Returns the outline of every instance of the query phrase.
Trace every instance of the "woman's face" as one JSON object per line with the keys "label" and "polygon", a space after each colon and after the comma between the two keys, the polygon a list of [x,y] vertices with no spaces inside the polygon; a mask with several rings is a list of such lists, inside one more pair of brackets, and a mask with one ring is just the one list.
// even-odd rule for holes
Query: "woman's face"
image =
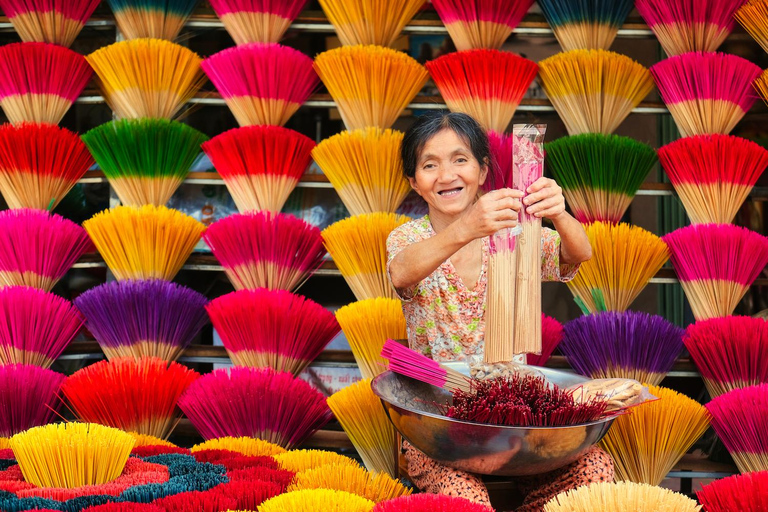
{"label": "woman's face", "polygon": [[427,141],[419,155],[414,178],[409,178],[411,186],[429,205],[431,214],[436,211],[449,216],[458,216],[474,203],[479,189],[487,177],[487,165],[481,165],[474,156],[468,144],[451,129],[443,129]]}

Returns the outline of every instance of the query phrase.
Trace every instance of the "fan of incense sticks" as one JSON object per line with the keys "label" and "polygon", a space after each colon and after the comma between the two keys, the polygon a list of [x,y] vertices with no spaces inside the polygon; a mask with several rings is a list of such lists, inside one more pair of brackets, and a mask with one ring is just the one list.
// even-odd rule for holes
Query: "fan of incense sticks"
{"label": "fan of incense sticks", "polygon": [[252,481],[236,481],[217,486],[211,491],[220,495],[233,498],[237,503],[235,508],[240,511],[251,511],[262,510],[262,503],[276,496],[281,495],[284,490],[281,486],[275,483],[254,480]]}
{"label": "fan of incense sticks", "polygon": [[533,3],[533,0],[434,0],[432,4],[444,24],[457,50],[462,51],[481,48],[500,49],[512,32],[519,24]]}
{"label": "fan of incense sticks", "polygon": [[761,512],[768,504],[768,497],[765,490],[768,489],[768,471],[762,471],[732,476],[720,479],[703,486],[701,490],[697,492],[696,496],[707,512]]}
{"label": "fan of incense sticks", "polygon": [[182,123],[161,119],[145,119],[113,121],[94,128],[81,137],[123,204],[131,206],[140,206],[146,204],[162,205],[166,204],[200,156],[200,144],[209,139],[204,134]]}
{"label": "fan of incense sticks", "polygon": [[682,336],[684,331],[659,316],[630,311],[622,312],[608,311],[585,316],[573,320],[565,325],[563,341],[560,346],[569,363],[577,372],[594,379],[605,378],[626,378],[653,385],[658,385],[670,370],[683,348]]}
{"label": "fan of incense sticks", "polygon": [[276,2],[272,0],[208,0],[211,6],[221,21],[225,28],[237,45],[244,45],[250,43],[278,43],[294,19],[295,20],[306,4],[308,0],[281,0]]}
{"label": "fan of incense sticks", "polygon": [[580,49],[599,49],[608,50],[612,44],[619,29],[632,9],[634,2],[630,0],[616,0],[609,2],[604,2],[600,0],[591,0],[580,2],[573,2],[569,0],[540,0],[538,3],[547,21],[564,51],[568,51]]}
{"label": "fan of incense sticks", "polygon": [[28,286],[48,291],[61,279],[83,253],[89,252],[95,249],[84,229],[76,224],[58,215],[43,211],[31,209],[11,209],[0,212],[0,286]]}
{"label": "fan of incense sticks", "polygon": [[234,367],[230,369],[215,370],[194,382],[179,400],[179,406],[195,427],[205,439],[226,436],[248,436],[266,440],[289,449],[294,448],[325,425],[332,417],[324,396],[305,382],[286,372],[276,372],[269,368]]}
{"label": "fan of incense sticks", "polygon": [[544,506],[544,512],[595,512],[600,511],[623,512],[699,512],[701,508],[696,501],[682,494],[663,488],[646,484],[627,482],[610,483],[606,482],[597,482],[558,494]]}
{"label": "fan of incense sticks", "polygon": [[[380,400],[371,390],[371,378],[365,378],[356,383],[346,387],[330,396],[327,401],[328,406],[347,434],[361,457],[367,469],[372,472],[386,474],[393,478],[398,478],[398,436],[384,409]],[[319,467],[316,471],[322,471]]]}
{"label": "fan of incense sticks", "polygon": [[21,123],[16,125],[6,124],[0,126],[0,191],[11,208],[31,208],[39,210],[51,210],[60,202],[94,162],[87,148],[76,134],[52,124]]}
{"label": "fan of incense sticks", "polygon": [[723,442],[734,460],[740,472],[745,473],[763,471],[768,471],[768,429],[764,426],[768,416],[768,383],[755,386],[732,390],[715,398],[705,406],[712,415],[712,425],[718,436]]}
{"label": "fan of incense sticks", "polygon": [[753,86],[763,100],[768,105],[768,70],[763,72],[754,80]]}
{"label": "fan of incense sticks", "polygon": [[428,78],[427,70],[413,58],[402,52],[373,45],[356,45],[336,48],[316,55],[314,67],[336,104],[347,130],[363,129],[369,127],[390,128],[411,100],[425,84]]}
{"label": "fan of incense sticks", "polygon": [[558,139],[545,145],[548,168],[557,182],[561,187],[574,216],[582,223],[598,222],[619,223],[640,186],[656,163],[656,153],[652,147],[627,137],[598,134],[582,134]]}
{"label": "fan of incense sticks", "polygon": [[310,96],[319,83],[319,79],[313,68],[312,59],[298,50],[277,44],[267,44],[253,43],[223,50],[209,57],[202,62],[202,68],[213,83],[232,112],[240,126],[263,125],[282,126]]}
{"label": "fan of incense sticks", "polygon": [[85,24],[101,0],[0,0],[0,7],[16,30],[23,42],[40,42],[51,43],[65,47],[70,47]]}
{"label": "fan of incense sticks", "polygon": [[146,205],[139,208],[122,206],[102,211],[83,223],[84,227],[108,266],[118,280],[137,279],[159,279],[172,280],[193,250],[205,229],[205,225],[179,211],[160,206]]}
{"label": "fan of incense sticks", "polygon": [[62,386],[62,392],[74,413],[81,421],[97,423],[129,431],[166,439],[178,421],[180,415],[176,404],[182,394],[200,375],[176,362],[169,362],[153,357],[140,358],[126,357],[95,363],[72,374]]}
{"label": "fan of incense sticks", "polygon": [[751,92],[752,82],[762,73],[760,67],[745,59],[732,54],[693,52],[665,59],[652,66],[651,71],[658,87],[662,99],[671,113],[682,136],[689,136],[718,133],[729,134],[755,102],[757,98]]}
{"label": "fan of incense sticks", "polygon": [[654,485],[659,485],[673,467],[710,426],[710,415],[704,407],[697,402],[668,388],[650,386],[650,394],[660,399],[648,402],[634,408],[627,414],[618,417],[600,444],[613,458],[617,480]]}
{"label": "fan of incense sticks", "polygon": [[764,319],[741,316],[730,316],[722,318],[713,318],[697,322],[688,326],[686,334],[683,339],[685,346],[701,374],[711,396],[716,397],[734,389],[768,383],[768,365],[756,359],[757,355],[768,353],[768,324]]}
{"label": "fan of incense sticks", "polygon": [[381,351],[387,339],[406,339],[407,335],[405,318],[402,309],[400,300],[387,298],[372,298],[352,303],[337,310],[336,317],[350,346],[361,373],[364,379],[372,379],[386,370],[385,361],[381,356]]}
{"label": "fan of incense sticks", "polygon": [[125,466],[135,442],[130,435],[117,429],[95,424],[73,423],[63,423],[32,428],[11,438],[11,447],[25,480],[39,487],[73,488],[88,485],[96,485],[106,483],[118,477]]}
{"label": "fan of incense sticks", "polygon": [[468,114],[478,121],[485,129],[503,133],[508,126],[516,110],[537,74],[538,68],[536,63],[510,52],[485,49],[479,49],[448,53],[425,64],[449,109],[454,112],[462,112]]}
{"label": "fan of incense sticks", "polygon": [[207,450],[225,450],[235,452],[243,456],[250,457],[272,457],[287,451],[284,448],[266,441],[249,437],[217,437],[196,445],[190,449],[193,454]]}
{"label": "fan of incense sticks", "polygon": [[391,500],[379,503],[372,510],[372,512],[495,512],[491,507],[476,503],[462,497],[424,493],[420,493],[401,497]]}
{"label": "fan of incense sticks", "polygon": [[734,14],[735,18],[744,28],[760,45],[768,53],[768,1],[764,0],[747,0]]}
{"label": "fan of incense sticks", "polygon": [[542,349],[541,354],[526,354],[526,363],[529,365],[540,366],[544,366],[563,339],[563,326],[560,322],[553,318],[542,314]]}
{"label": "fan of incense sticks", "polygon": [[202,149],[208,156],[230,192],[239,211],[266,210],[277,212],[281,210],[289,196],[311,162],[311,153],[315,145],[313,140],[293,130],[276,126],[248,126],[227,131],[202,144]]}
{"label": "fan of incense sticks", "polygon": [[649,70],[630,58],[613,52],[602,50],[576,50],[557,54],[539,62],[540,79],[545,92],[565,124],[570,135],[585,133],[597,133],[612,134],[634,108],[644,99],[653,88],[653,79]]}
{"label": "fan of incense sticks", "polygon": [[[155,500],[153,504],[165,512],[221,512],[229,510],[235,510],[238,506],[238,500],[233,496],[229,496],[225,493],[211,492],[192,491],[190,492],[185,492]],[[213,488],[217,490],[225,484]]]}
{"label": "fan of incense sticks", "polygon": [[399,36],[403,28],[421,8],[424,0],[392,0],[385,2],[378,0],[319,0],[319,3],[343,45],[354,45],[359,44],[368,45],[391,46]]}
{"label": "fan of incense sticks", "polygon": [[201,68],[201,60],[199,56],[185,47],[161,39],[133,39],[112,44],[95,51],[86,57],[97,76],[97,82],[107,103],[118,118],[172,118],[177,115],[186,102],[194,96],[206,80]]}
{"label": "fan of incense sticks", "polygon": [[412,188],[404,176],[400,148],[403,137],[403,132],[370,127],[364,130],[344,131],[324,140],[312,150],[312,156],[336,190],[350,214],[355,215],[378,212],[395,212]]}
{"label": "fan of incense sticks", "polygon": [[391,339],[385,342],[381,352],[381,357],[389,361],[386,369],[402,375],[449,391],[458,390],[466,392],[471,391],[470,381],[465,375],[456,370],[430,358]]}
{"label": "fan of incense sticks", "polygon": [[254,290],[242,290],[233,292],[213,300],[205,308],[233,363],[239,366],[258,367],[269,367],[279,372],[288,372],[296,376],[321,353],[327,344],[339,333],[340,329],[333,313],[311,300],[284,290],[270,290],[262,288]]}
{"label": "fan of incense sticks", "polygon": [[326,254],[320,229],[300,219],[288,214],[260,211],[228,216],[210,225],[203,238],[223,267],[226,274],[236,290],[263,288],[295,291],[320,267]]}
{"label": "fan of incense sticks", "polygon": [[331,512],[370,512],[374,505],[372,501],[348,492],[326,489],[308,489],[285,493],[269,499],[259,506],[259,512],[302,512],[310,510],[321,510]]}
{"label": "fan of incense sticks", "polygon": [[94,505],[81,509],[86,512],[163,512],[166,510],[159,506],[149,503],[121,502],[108,502],[101,504]]}
{"label": "fan of incense sticks", "polygon": [[0,46],[0,104],[7,118],[14,124],[28,122],[58,124],[91,78],[92,71],[85,58],[79,54],[64,47],[54,44],[29,42],[31,43],[14,43]]}
{"label": "fan of incense sticks", "polygon": [[178,35],[197,4],[198,0],[107,0],[113,12],[118,30],[126,39],[151,38],[173,41]]}
{"label": "fan of incense sticks", "polygon": [[360,465],[355,460],[335,452],[319,450],[293,450],[273,456],[281,469],[298,473],[329,464],[347,464],[356,466]]}
{"label": "fan of incense sticks", "polygon": [[131,280],[110,282],[88,290],[75,299],[75,305],[86,316],[86,327],[95,337],[108,359],[131,357],[138,359],[145,356],[155,357],[165,361],[175,361],[208,321],[204,306],[208,302],[205,296],[195,291],[170,282],[158,280],[137,281]]}
{"label": "fan of incense sticks", "polygon": [[0,289],[0,317],[3,321],[0,331],[0,364],[31,364],[48,369],[79,331],[85,319],[71,303],[60,297],[48,292],[28,287],[13,286]]}
{"label": "fan of incense sticks", "polygon": [[604,310],[623,311],[627,309],[651,279],[669,258],[669,250],[665,241],[650,232],[638,227],[623,223],[615,225],[596,221],[585,228],[593,250],[593,258],[582,264],[578,273],[568,285],[577,302],[585,313]]}
{"label": "fan of incense sticks", "polygon": [[287,490],[289,492],[312,489],[329,489],[348,492],[367,499],[373,502],[378,503],[396,498],[400,496],[411,494],[411,490],[385,472],[369,472],[363,468],[347,465],[328,465],[298,473]]}
{"label": "fan of incense sticks", "polygon": [[355,216],[336,222],[323,230],[322,235],[326,248],[349,286],[358,300],[380,297],[397,298],[388,280],[386,273],[386,239],[392,230],[408,221],[407,217],[390,213],[374,213]]}
{"label": "fan of incense sticks", "polygon": [[715,134],[680,139],[659,149],[659,158],[693,224],[719,223],[724,224],[732,222],[739,209],[768,164],[768,150],[753,142],[739,137]]}
{"label": "fan of incense sticks", "polygon": [[744,0],[678,0],[670,2],[663,0],[636,0],[635,7],[656,36],[665,52],[671,56],[679,55],[689,52],[714,52],[731,32],[735,24],[734,14],[744,2]]}
{"label": "fan of incense sticks", "polygon": [[679,229],[662,237],[671,252],[670,259],[688,300],[696,320],[728,316],[732,313],[752,283],[768,263],[768,238],[742,227],[720,224],[696,224]]}
{"label": "fan of incense sticks", "polygon": [[44,425],[53,421],[60,407],[58,393],[65,376],[56,372],[33,365],[21,364],[2,364],[0,368],[0,437],[7,438],[31,428]]}

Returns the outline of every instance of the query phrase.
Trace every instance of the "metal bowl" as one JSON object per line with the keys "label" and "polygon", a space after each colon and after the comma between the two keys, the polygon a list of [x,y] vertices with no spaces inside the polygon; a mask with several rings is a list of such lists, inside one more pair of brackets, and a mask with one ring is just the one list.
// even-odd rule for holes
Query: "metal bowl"
{"label": "metal bowl", "polygon": [[[477,474],[504,476],[524,476],[541,474],[561,468],[575,461],[602,439],[615,418],[610,418],[587,424],[569,427],[514,427],[489,425],[452,419],[441,415],[436,404],[444,404],[452,398],[451,392],[387,371],[373,379],[372,389],[381,400],[393,425],[408,442],[429,457],[447,466]],[[550,382],[563,387],[585,382],[586,378],[562,371],[538,368]],[[468,375],[468,365],[452,363],[452,367]]]}

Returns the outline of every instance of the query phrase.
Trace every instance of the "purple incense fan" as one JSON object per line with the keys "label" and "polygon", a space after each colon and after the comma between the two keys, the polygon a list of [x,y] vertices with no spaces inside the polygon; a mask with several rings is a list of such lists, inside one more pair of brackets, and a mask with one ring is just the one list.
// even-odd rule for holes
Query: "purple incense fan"
{"label": "purple incense fan", "polygon": [[160,280],[138,280],[134,281],[117,281],[98,286],[84,293],[75,300],[75,304],[87,318],[86,327],[95,337],[108,359],[123,357],[157,357],[167,361],[175,361],[208,321],[204,307],[207,302],[206,297],[195,291],[171,282]]}
{"label": "purple incense fan", "polygon": [[682,338],[684,330],[670,323],[662,317],[645,313],[629,311],[622,312],[608,311],[584,316],[567,323],[564,328],[564,337],[559,348],[574,369],[580,374],[594,378],[628,378],[652,385],[658,385],[669,371],[683,348]]}

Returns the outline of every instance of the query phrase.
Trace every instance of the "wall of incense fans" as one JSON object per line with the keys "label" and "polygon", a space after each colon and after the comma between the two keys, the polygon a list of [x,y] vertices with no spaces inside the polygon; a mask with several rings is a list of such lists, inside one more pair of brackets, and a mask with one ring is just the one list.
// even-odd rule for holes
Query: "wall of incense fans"
{"label": "wall of incense fans", "polygon": [[[604,2],[540,0],[536,7],[558,42],[522,55],[511,50],[540,14],[528,15],[534,0],[503,1],[413,0],[336,0],[268,2],[257,0],[210,0],[210,9],[194,0],[162,2],[0,0],[0,7],[15,31],[0,47],[0,106],[8,122],[0,126],[0,193],[8,206],[0,219],[0,510],[261,510],[289,510],[298,504],[338,502],[339,510],[486,510],[448,499],[413,496],[398,480],[398,438],[369,384],[386,366],[380,354],[385,340],[407,338],[404,316],[386,277],[386,236],[410,218],[400,213],[411,187],[402,176],[399,149],[411,104],[432,80],[441,101],[452,111],[471,113],[490,134],[498,187],[513,184],[514,123],[547,121],[546,173],[557,180],[575,217],[584,224],[595,255],[567,285],[583,315],[562,325],[536,308],[515,310],[514,323],[527,322],[541,340],[541,355],[528,354],[528,364],[545,365],[557,349],[576,372],[595,378],[627,377],[649,384],[660,399],[617,421],[601,444],[614,457],[619,483],[570,495],[545,510],[591,510],[599,500],[609,510],[632,510],[632,500],[695,511],[692,500],[657,487],[711,425],[742,474],[710,484],[697,494],[707,510],[748,510],[768,481],[768,365],[768,328],[762,319],[733,315],[768,262],[768,239],[735,221],[768,163],[768,149],[733,133],[760,98],[768,100],[768,73],[745,57],[719,51],[737,23],[768,52],[768,3],[764,0],[648,0]],[[298,377],[342,331],[363,379],[329,396]],[[631,210],[631,202],[659,163],[691,223],[665,234],[650,228],[655,214]],[[314,161],[349,215],[320,226],[286,208]],[[660,316],[642,312],[638,295],[669,264],[685,293],[695,323],[683,329]],[[204,154],[231,197],[232,214],[206,217],[177,197],[201,167]],[[618,135],[658,93],[680,136],[665,144]],[[667,55],[649,67],[610,48],[633,49],[614,40],[634,8]],[[682,353],[690,354],[711,399],[705,404],[660,385]],[[298,449],[335,417],[366,467],[337,454]],[[210,321],[234,367],[217,369],[177,362],[194,343],[211,332]],[[401,35],[408,26],[446,27],[450,50],[423,61]],[[325,306],[318,270],[333,263],[355,299],[333,313]],[[60,358],[72,341],[93,338],[106,358],[63,376]],[[538,267],[541,222],[525,218],[513,265]],[[82,184],[103,175],[120,205],[97,209]],[[99,467],[90,481],[64,471],[43,476],[41,460],[72,459],[72,467]],[[167,442],[183,417],[205,441],[189,450]],[[336,39],[289,28],[306,7],[307,24],[324,17],[332,25]],[[224,271],[213,279],[183,267],[201,246],[213,254],[191,258]],[[536,114],[531,88],[543,91],[557,116]],[[81,269],[100,257],[110,272],[105,283],[102,274]],[[74,299],[73,275],[89,283]],[[65,451],[71,442],[90,447],[86,454]],[[82,211],[70,216],[74,188]],[[323,107],[322,114],[308,114],[307,101]],[[62,416],[76,421],[55,426]]]}

